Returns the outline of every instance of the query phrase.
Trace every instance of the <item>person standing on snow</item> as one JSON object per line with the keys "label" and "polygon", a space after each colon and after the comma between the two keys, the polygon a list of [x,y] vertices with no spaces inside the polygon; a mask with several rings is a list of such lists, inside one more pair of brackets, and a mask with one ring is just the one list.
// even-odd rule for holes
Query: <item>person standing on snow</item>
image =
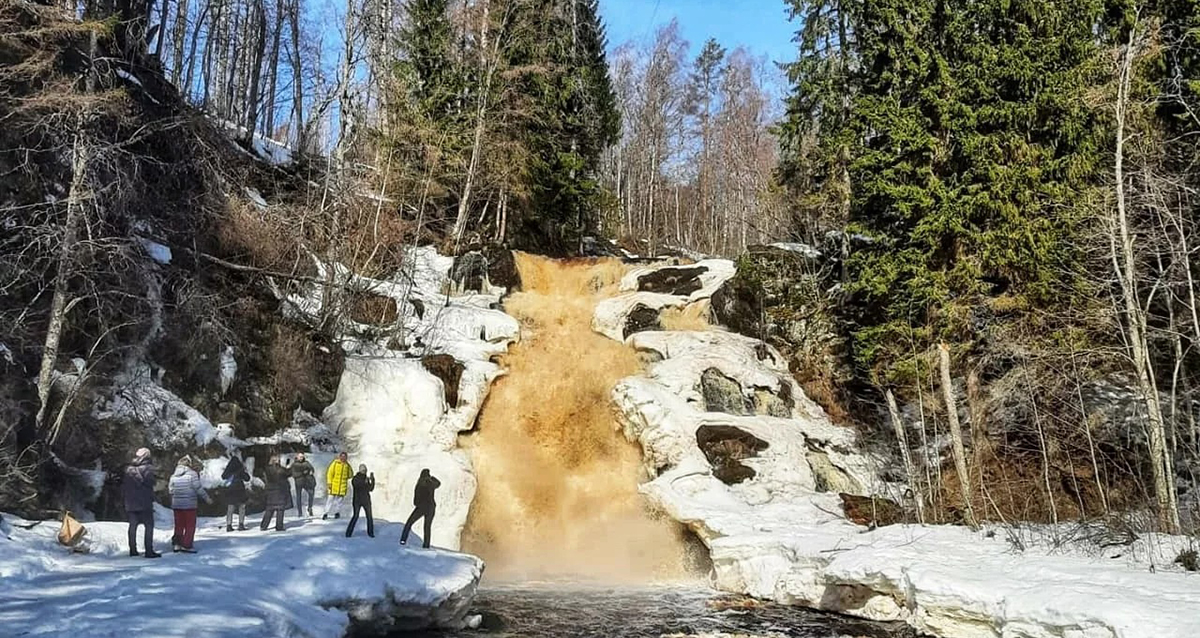
{"label": "person standing on snow", "polygon": [[291,474],[289,470],[281,465],[279,456],[272,456],[265,471],[266,495],[266,507],[260,527],[261,531],[266,531],[273,514],[276,520],[275,531],[285,531],[283,520],[285,511],[291,507],[291,487],[287,480]]}
{"label": "person standing on snow", "polygon": [[430,548],[431,527],[436,508],[434,497],[434,491],[441,485],[439,480],[431,475],[429,469],[423,469],[414,490],[414,510],[407,521],[400,540],[401,545],[405,545],[412,526],[418,519],[424,517],[423,548]]}
{"label": "person standing on snow", "polygon": [[312,465],[306,459],[303,452],[296,454],[295,459],[289,466],[295,486],[295,498],[299,517],[304,515],[302,495],[306,491],[308,496],[308,504],[307,508],[308,516],[313,516],[312,507],[316,483],[315,478],[315,471]]}
{"label": "person standing on snow", "polygon": [[185,456],[179,460],[175,471],[168,484],[169,492],[172,498],[172,508],[174,512],[174,522],[173,551],[177,552],[196,553],[193,546],[196,529],[198,500],[203,499],[207,504],[212,502],[201,484],[198,469],[202,465],[190,456]]}
{"label": "person standing on snow", "polygon": [[137,450],[131,462],[125,469],[122,487],[123,498],[129,524],[128,532],[129,556],[138,556],[136,538],[138,525],[144,525],[144,557],[155,558],[162,556],[153,550],[154,514],[154,491],[156,479],[155,470],[150,458],[150,450],[144,447]]}
{"label": "person standing on snow", "polygon": [[227,514],[226,513],[227,532],[233,532],[232,522],[234,511],[237,510],[239,517],[239,523],[238,530],[243,531],[247,529],[245,525],[246,503],[248,498],[246,485],[251,479],[240,457],[238,452],[234,452],[223,472],[222,479],[226,481],[228,488],[226,492]]}
{"label": "person standing on snow", "polygon": [[346,537],[351,537],[359,517],[360,508],[365,509],[368,537],[374,537],[371,497],[370,493],[375,488],[375,478],[372,472],[368,477],[366,464],[361,464],[357,473],[352,479],[353,497],[352,495],[353,513],[346,531]]}
{"label": "person standing on snow", "polygon": [[327,485],[327,499],[322,519],[326,520],[332,511],[335,519],[340,517],[340,512],[348,487],[348,483],[353,473],[347,459],[347,452],[342,452],[329,466],[326,473]]}

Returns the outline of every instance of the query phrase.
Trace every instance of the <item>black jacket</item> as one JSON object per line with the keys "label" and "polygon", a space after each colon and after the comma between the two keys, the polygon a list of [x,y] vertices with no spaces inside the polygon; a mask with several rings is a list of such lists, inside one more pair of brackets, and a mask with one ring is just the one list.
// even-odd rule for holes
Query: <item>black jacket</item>
{"label": "black jacket", "polygon": [[226,491],[227,504],[237,505],[244,504],[247,499],[246,483],[250,481],[251,477],[246,471],[243,462],[234,456],[227,464],[222,475],[222,479],[228,481],[229,485]]}
{"label": "black jacket", "polygon": [[434,491],[441,485],[439,480],[429,474],[423,473],[417,482],[414,493],[414,506],[419,509],[426,510],[433,510],[435,506]]}
{"label": "black jacket", "polygon": [[267,492],[266,505],[267,509],[289,509],[292,505],[291,490],[288,481],[291,475],[289,470],[277,464],[270,464],[264,472]]}
{"label": "black jacket", "polygon": [[353,503],[355,506],[360,505],[369,505],[371,502],[370,492],[375,488],[375,481],[373,477],[368,477],[365,473],[359,472],[352,478],[351,483],[353,490]]}

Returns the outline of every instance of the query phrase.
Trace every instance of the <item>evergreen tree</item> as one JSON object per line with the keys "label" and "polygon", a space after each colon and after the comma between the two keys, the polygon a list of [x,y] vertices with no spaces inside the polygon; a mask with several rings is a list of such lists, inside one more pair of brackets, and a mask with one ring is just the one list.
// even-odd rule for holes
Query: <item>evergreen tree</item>
{"label": "evergreen tree", "polygon": [[1064,302],[1063,295],[1077,294],[1079,260],[1074,200],[1094,186],[1105,165],[1098,118],[1083,98],[1097,82],[1095,29],[1101,6],[1093,0],[1036,1],[978,0],[959,7],[939,0],[879,0],[863,7],[856,17],[861,73],[852,111],[854,143],[850,174],[854,189],[850,210],[851,230],[871,239],[850,261],[852,287],[859,311],[858,361],[877,366],[911,355],[913,328],[919,340],[972,343],[980,336],[979,303],[1004,294],[1026,307]]}
{"label": "evergreen tree", "polygon": [[850,124],[852,99],[856,91],[858,50],[855,38],[855,14],[861,4],[856,0],[787,0],[790,17],[802,21],[794,39],[798,45],[797,61],[782,66],[793,89],[786,99],[786,113],[777,130],[781,145],[779,180],[792,193],[799,234],[811,240],[832,228],[841,229],[848,220],[850,201],[850,181],[848,169],[853,130]]}
{"label": "evergreen tree", "polygon": [[531,199],[524,217],[520,241],[553,252],[574,250],[581,236],[595,232],[598,223],[599,189],[597,177],[601,153],[615,142],[619,133],[619,116],[606,62],[604,33],[595,0],[514,0],[514,38],[507,50],[509,66],[518,71],[521,99],[528,104],[528,126],[526,143],[531,151]]}
{"label": "evergreen tree", "polygon": [[458,182],[469,153],[469,122],[463,107],[463,98],[467,92],[469,79],[456,54],[457,44],[449,13],[449,0],[412,0],[408,5],[405,19],[396,36],[397,59],[393,89],[400,94],[387,101],[389,111],[386,143],[396,150],[400,177],[392,186],[402,193],[421,193],[420,201],[435,214],[426,216],[436,221],[450,218],[457,199]]}

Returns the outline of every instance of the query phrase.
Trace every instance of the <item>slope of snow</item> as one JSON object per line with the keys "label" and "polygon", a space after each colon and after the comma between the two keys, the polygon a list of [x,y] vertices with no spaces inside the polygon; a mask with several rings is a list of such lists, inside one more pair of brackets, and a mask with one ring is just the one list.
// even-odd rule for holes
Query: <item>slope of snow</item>
{"label": "slope of snow", "polygon": [[[896,497],[903,487],[878,480],[873,459],[853,452],[857,445],[852,431],[832,424],[821,408],[805,397],[774,350],[757,340],[721,331],[702,332],[637,332],[624,341],[651,361],[642,374],[619,381],[612,395],[625,436],[641,445],[650,480],[640,490],[668,515],[691,528],[710,549],[713,583],[720,589],[878,620],[903,621],[925,633],[953,638],[1192,638],[1200,635],[1200,576],[1171,570],[1170,562],[1188,539],[1159,537],[1109,555],[1031,545],[1020,553],[996,529],[974,532],[962,527],[899,525],[869,531],[846,520],[836,491]],[[696,435],[702,426],[729,426],[769,444],[741,463],[755,471],[754,477],[729,486],[717,479]],[[739,415],[707,412],[700,377],[713,367],[740,386],[747,397],[762,391],[793,398],[789,416]],[[597,329],[624,325],[611,320],[612,308],[597,307]],[[670,304],[684,305],[692,301],[676,295]]]}
{"label": "slope of snow", "polygon": [[[461,627],[484,567],[478,558],[448,551],[402,548],[396,542],[401,525],[377,520],[376,539],[367,538],[361,526],[355,537],[344,539],[344,522],[289,521],[287,532],[223,532],[224,519],[201,519],[194,555],[168,553],[156,560],[127,556],[125,523],[87,523],[92,552],[86,555],[72,554],[55,542],[58,524],[50,520],[27,530],[14,524],[28,524],[5,514],[0,529],[0,634],[30,636],[156,636],[217,637],[342,636],[352,621],[382,628]],[[170,530],[160,522],[155,534],[157,550],[169,549]]]}

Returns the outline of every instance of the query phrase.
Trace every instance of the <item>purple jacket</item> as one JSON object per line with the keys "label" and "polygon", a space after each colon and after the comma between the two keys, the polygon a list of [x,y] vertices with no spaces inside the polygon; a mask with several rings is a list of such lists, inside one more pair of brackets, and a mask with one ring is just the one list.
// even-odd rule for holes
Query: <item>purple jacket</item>
{"label": "purple jacket", "polygon": [[122,486],[125,508],[127,512],[135,512],[152,511],[154,500],[154,491],[156,479],[154,466],[149,459],[142,459],[126,467]]}

